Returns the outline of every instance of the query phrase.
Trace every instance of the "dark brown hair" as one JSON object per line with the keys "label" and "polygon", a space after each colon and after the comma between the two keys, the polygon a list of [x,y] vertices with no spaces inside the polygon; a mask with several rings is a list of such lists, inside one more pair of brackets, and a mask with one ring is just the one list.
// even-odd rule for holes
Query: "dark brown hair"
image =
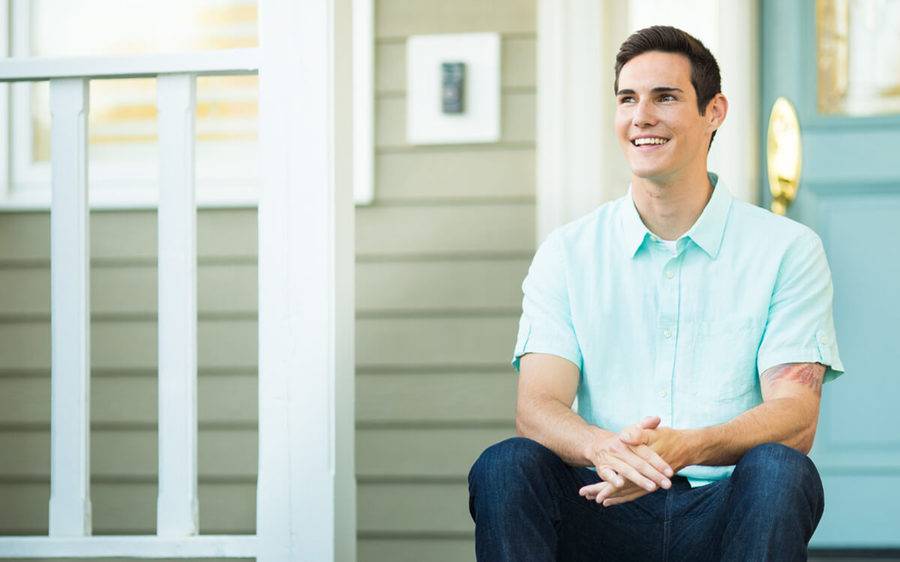
{"label": "dark brown hair", "polygon": [[[708,104],[721,90],[721,80],[719,67],[713,55],[699,40],[682,30],[669,26],[652,26],[635,32],[624,41],[619,50],[616,57],[614,93],[618,91],[618,81],[620,72],[626,63],[641,54],[652,51],[682,54],[688,58],[691,65],[690,81],[695,90],[699,114],[703,115]],[[716,134],[713,130],[710,143]]]}

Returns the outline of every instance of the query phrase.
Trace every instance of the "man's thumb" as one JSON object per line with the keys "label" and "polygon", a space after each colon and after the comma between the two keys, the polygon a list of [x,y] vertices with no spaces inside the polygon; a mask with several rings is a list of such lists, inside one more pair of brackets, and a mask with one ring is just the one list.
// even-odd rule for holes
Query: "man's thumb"
{"label": "man's thumb", "polygon": [[662,419],[658,416],[648,416],[643,419],[639,424],[641,428],[646,429],[655,429],[660,423]]}
{"label": "man's thumb", "polygon": [[619,436],[620,440],[627,444],[632,445],[640,445],[641,429],[633,426],[625,429],[620,432]]}

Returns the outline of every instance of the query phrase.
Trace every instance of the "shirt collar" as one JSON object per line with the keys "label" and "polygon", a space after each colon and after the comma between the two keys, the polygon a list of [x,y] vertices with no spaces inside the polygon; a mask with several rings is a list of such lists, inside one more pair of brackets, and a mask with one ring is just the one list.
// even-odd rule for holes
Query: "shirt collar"
{"label": "shirt collar", "polygon": [[[725,186],[719,183],[717,174],[708,171],[708,176],[713,187],[713,192],[711,197],[700,216],[691,228],[682,236],[689,238],[715,260],[719,251],[733,198]],[[621,214],[621,223],[623,231],[625,250],[629,258],[633,258],[647,236],[652,236],[642,221],[633,202],[631,184],[629,186],[627,194],[622,203]]]}

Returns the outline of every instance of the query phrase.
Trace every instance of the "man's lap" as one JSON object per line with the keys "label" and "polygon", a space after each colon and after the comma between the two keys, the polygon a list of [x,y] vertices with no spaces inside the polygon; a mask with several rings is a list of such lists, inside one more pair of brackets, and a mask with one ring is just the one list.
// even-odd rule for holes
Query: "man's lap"
{"label": "man's lap", "polygon": [[[672,531],[681,526],[676,519],[687,519],[686,526],[696,531],[712,525],[715,507],[721,504],[722,488],[728,484],[727,480],[692,489],[686,478],[678,476],[672,477],[673,487],[669,490],[661,489],[624,504],[606,507],[584,498],[578,494],[580,487],[601,481],[596,472],[587,468],[570,466],[548,449],[526,438],[518,437],[495,445],[495,463],[500,464],[507,458],[522,456],[510,451],[517,448],[529,449],[525,462],[539,462],[545,464],[540,476],[532,472],[530,478],[539,478],[551,475],[556,484],[554,488],[559,510],[559,548],[560,560],[602,560],[614,553],[617,560],[637,559],[642,560],[661,558],[672,538]],[[704,532],[697,536],[697,544],[702,546]],[[696,551],[687,544],[681,544],[682,549]]]}
{"label": "man's lap", "polygon": [[[663,559],[665,551],[671,553],[668,559],[700,560],[714,558],[710,548],[710,538],[715,535],[721,519],[720,508],[723,504],[730,485],[729,478],[702,487],[692,488],[686,478],[677,475],[671,478],[673,486],[670,490],[661,489],[626,503],[605,507],[578,495],[578,489],[574,490],[574,502],[582,508],[570,510],[571,521],[563,523],[564,537],[569,538],[574,548],[564,559],[579,560],[578,550],[591,551],[590,544],[600,542],[598,553],[608,557],[616,551],[618,559]],[[571,470],[590,474],[584,477],[592,483],[600,480],[590,469],[569,467]],[[567,541],[563,539],[560,545],[564,547]],[[585,555],[585,559],[598,560]]]}
{"label": "man's lap", "polygon": [[[661,489],[624,504],[606,507],[579,496],[578,489],[601,480],[591,469],[567,465],[552,451],[529,439],[518,437],[500,443],[487,450],[483,456],[503,478],[520,478],[533,480],[552,479],[554,484],[548,488],[556,498],[558,508],[559,554],[563,560],[602,560],[613,556],[615,560],[664,558],[664,552],[669,552],[669,559],[700,560],[717,558],[718,541],[726,523],[725,505],[734,493],[745,494],[756,484],[756,480],[765,481],[765,475],[757,474],[768,470],[765,464],[773,458],[787,457],[798,466],[813,465],[805,456],[783,446],[771,444],[761,447],[752,455],[747,456],[743,472],[735,470],[741,479],[735,484],[734,476],[692,489],[686,478],[677,475],[672,478],[673,486],[668,490]],[[489,479],[487,470],[472,468],[476,479]],[[504,466],[512,467],[516,463],[527,465],[510,471],[517,476],[509,476]],[[539,470],[532,465],[541,465]]]}

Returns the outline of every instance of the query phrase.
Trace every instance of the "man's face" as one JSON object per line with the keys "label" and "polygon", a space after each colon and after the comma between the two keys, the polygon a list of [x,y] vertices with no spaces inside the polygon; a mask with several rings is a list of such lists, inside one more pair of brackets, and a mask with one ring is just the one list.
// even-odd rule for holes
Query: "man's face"
{"label": "man's face", "polygon": [[618,139],[633,174],[638,177],[663,182],[675,180],[689,171],[705,170],[710,135],[713,129],[709,120],[698,112],[696,92],[690,81],[691,67],[689,59],[681,54],[650,51],[637,56],[624,65],[619,74],[615,126]]}

